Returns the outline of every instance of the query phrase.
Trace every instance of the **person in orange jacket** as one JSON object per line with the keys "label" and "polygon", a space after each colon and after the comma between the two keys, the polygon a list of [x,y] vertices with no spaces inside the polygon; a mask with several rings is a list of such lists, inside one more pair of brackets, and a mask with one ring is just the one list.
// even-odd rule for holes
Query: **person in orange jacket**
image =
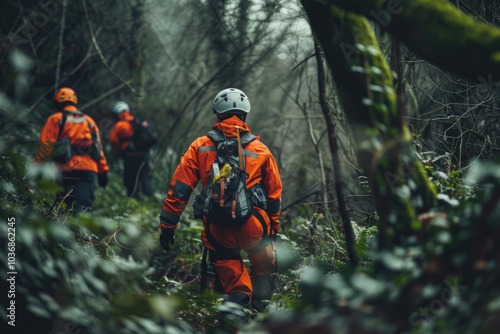
{"label": "person in orange jacket", "polygon": [[111,112],[117,121],[109,136],[109,141],[112,146],[114,154],[122,156],[124,165],[123,180],[127,193],[128,197],[137,197],[140,188],[145,196],[153,196],[153,188],[150,168],[149,163],[149,153],[147,148],[142,148],[134,147],[134,143],[132,139],[134,135],[134,128],[132,124],[135,118],[131,113],[128,104],[122,101],[118,101],[111,107]]}
{"label": "person in orange jacket", "polygon": [[[211,223],[203,216],[204,228],[201,235],[203,244],[209,251],[209,258],[215,269],[217,280],[214,289],[225,294],[225,301],[236,303],[242,307],[252,306],[258,310],[264,309],[266,303],[272,296],[274,290],[275,254],[273,241],[268,235],[278,233],[280,228],[279,218],[281,211],[281,201],[282,185],[278,168],[272,152],[257,138],[244,146],[244,158],[246,163],[247,181],[248,189],[259,183],[265,190],[268,208],[252,207],[259,213],[251,216],[242,226],[222,226]],[[167,251],[174,242],[174,232],[178,225],[179,219],[187,204],[191,194],[200,180],[204,188],[208,181],[211,168],[217,156],[214,142],[205,134],[192,142],[187,151],[182,157],[170,183],[170,188],[163,204],[160,216],[160,243]],[[230,88],[218,93],[213,102],[213,112],[218,117],[213,129],[222,131],[227,138],[235,138],[238,133],[252,133],[245,119],[250,110],[250,103],[246,95],[238,89]],[[240,250],[246,251],[250,263],[249,274],[240,255]]]}
{"label": "person in orange jacket", "polygon": [[72,88],[63,87],[58,90],[54,96],[53,100],[55,111],[47,120],[40,134],[39,147],[34,159],[35,163],[51,161],[56,158],[56,143],[61,140],[67,144],[65,157],[56,161],[57,166],[62,173],[62,179],[60,183],[65,189],[63,194],[67,194],[69,189],[73,187],[73,191],[65,200],[68,206],[73,208],[75,214],[91,209],[95,198],[95,186],[96,174],[98,182],[101,187],[106,187],[108,180],[107,173],[109,169],[106,160],[98,127],[93,119],[77,109],[77,95]]}

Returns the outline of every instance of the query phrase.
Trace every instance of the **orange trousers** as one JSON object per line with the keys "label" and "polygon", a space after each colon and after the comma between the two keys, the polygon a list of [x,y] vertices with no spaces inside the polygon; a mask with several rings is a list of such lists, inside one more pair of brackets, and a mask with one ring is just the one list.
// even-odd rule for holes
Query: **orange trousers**
{"label": "orange trousers", "polygon": [[[265,211],[259,208],[255,208],[261,215],[264,219],[267,231],[264,231],[262,224],[256,216],[252,215],[244,225],[232,227],[218,226],[212,223],[208,224],[205,221],[205,230],[202,231],[202,240],[204,245],[215,255],[213,261],[215,270],[224,293],[229,295],[234,294],[245,294],[251,303],[256,287],[252,286],[252,281],[257,282],[262,280],[256,280],[253,278],[264,275],[271,277],[275,270],[275,247],[273,242],[267,238],[263,238],[264,234],[268,235],[271,229],[270,224],[270,220]],[[240,250],[246,251],[250,264],[249,273],[242,259],[239,255]],[[207,225],[210,230],[209,232],[218,244],[211,244],[207,235]],[[229,248],[230,254],[226,253]],[[263,294],[258,293],[259,297]],[[225,250],[219,247],[223,246]]]}

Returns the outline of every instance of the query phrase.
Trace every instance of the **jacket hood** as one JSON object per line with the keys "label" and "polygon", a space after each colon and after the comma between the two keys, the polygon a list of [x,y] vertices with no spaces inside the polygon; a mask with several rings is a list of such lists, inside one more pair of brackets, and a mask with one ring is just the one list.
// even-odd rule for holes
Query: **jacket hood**
{"label": "jacket hood", "polygon": [[118,114],[119,120],[126,121],[132,121],[134,118],[130,112],[128,111],[124,111]]}
{"label": "jacket hood", "polygon": [[251,132],[251,130],[248,124],[243,121],[236,116],[231,117],[221,121],[214,124],[213,129],[221,131],[222,130],[225,134],[226,136],[231,137],[237,137],[237,128],[239,128],[240,132]]}

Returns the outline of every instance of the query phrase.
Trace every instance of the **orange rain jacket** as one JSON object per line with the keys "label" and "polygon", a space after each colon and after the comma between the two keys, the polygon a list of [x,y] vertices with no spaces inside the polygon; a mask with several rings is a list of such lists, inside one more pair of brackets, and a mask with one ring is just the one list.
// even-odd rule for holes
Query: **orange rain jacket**
{"label": "orange rain jacket", "polygon": [[[215,145],[209,137],[205,135],[195,140],[182,157],[170,183],[170,189],[162,207],[160,218],[160,227],[176,229],[180,217],[186,206],[192,192],[200,180],[204,188],[209,179],[211,167],[217,156]],[[246,164],[246,172],[248,173],[247,186],[249,188],[260,182],[267,194],[267,210],[255,207],[265,220],[267,231],[279,231],[279,218],[281,211],[281,201],[282,185],[276,161],[267,147],[258,138],[244,146],[244,153]],[[250,262],[251,277],[260,275],[273,274],[275,267],[273,244],[264,244],[263,247],[258,247],[264,235],[263,226],[255,216],[251,216],[244,225],[232,227],[218,226],[213,224],[209,224],[210,232],[216,241],[224,247],[232,249],[242,249],[246,251]],[[251,298],[253,289],[250,277],[241,259],[220,259],[215,262],[215,269],[225,293],[242,293]],[[250,127],[237,117],[233,116],[214,125],[213,128],[220,131],[221,127],[227,137],[232,138],[236,137],[236,128],[240,127],[240,132],[250,132]],[[206,233],[207,221],[204,222],[205,229],[202,233],[202,240],[205,246],[213,251],[218,251],[217,246],[210,244]]]}
{"label": "orange rain jacket", "polygon": [[[195,140],[182,157],[170,183],[170,189],[164,202],[160,219],[164,227],[171,228],[176,228],[180,217],[186,206],[192,192],[200,180],[204,188],[208,181],[212,165],[216,158],[217,154],[214,148],[214,144],[208,136],[204,135]],[[267,214],[271,220],[273,230],[279,231],[279,218],[281,211],[281,200],[282,186],[279,171],[275,160],[271,152],[258,138],[244,146],[244,152],[246,164],[246,172],[248,173],[247,188],[250,188],[260,182],[267,193],[268,206]],[[221,131],[221,127],[228,138],[236,138],[236,127],[240,127],[240,132],[250,132],[250,127],[237,117],[233,116],[214,125],[213,129]]]}
{"label": "orange rain jacket", "polygon": [[134,133],[133,126],[131,123],[134,119],[128,110],[123,112],[119,113],[119,121],[115,125],[109,135],[109,140],[115,154],[119,154],[125,151]]}
{"label": "orange rain jacket", "polygon": [[[102,149],[102,142],[99,130],[96,123],[90,116],[86,115],[79,111],[73,106],[67,106],[63,109],[69,112],[66,119],[66,122],[59,138],[58,137],[60,127],[62,120],[62,112],[57,112],[51,115],[47,120],[40,134],[39,148],[35,157],[35,162],[49,161],[54,149],[55,144],[58,139],[65,138],[70,138],[70,145],[77,145],[81,140],[87,139],[91,139],[91,132],[93,128],[97,132],[99,143]],[[64,164],[57,164],[62,171],[69,170],[80,170],[98,173],[108,172],[109,168],[104,154],[104,150],[101,150],[101,159],[98,161],[93,160],[89,155],[76,155],[71,157],[70,161]]]}

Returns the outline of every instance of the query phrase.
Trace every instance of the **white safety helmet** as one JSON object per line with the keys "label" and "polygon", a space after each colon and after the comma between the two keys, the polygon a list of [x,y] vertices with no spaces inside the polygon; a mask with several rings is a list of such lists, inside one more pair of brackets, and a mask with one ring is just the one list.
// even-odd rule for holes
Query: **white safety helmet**
{"label": "white safety helmet", "polygon": [[251,108],[249,100],[245,93],[240,90],[233,88],[228,88],[219,92],[216,96],[213,102],[213,112],[215,113],[222,114],[232,110],[237,110],[242,111],[245,113],[249,113]]}
{"label": "white safety helmet", "polygon": [[129,111],[129,107],[128,104],[122,101],[121,101],[114,103],[114,104],[111,109],[111,112],[116,115],[117,115],[124,111]]}

